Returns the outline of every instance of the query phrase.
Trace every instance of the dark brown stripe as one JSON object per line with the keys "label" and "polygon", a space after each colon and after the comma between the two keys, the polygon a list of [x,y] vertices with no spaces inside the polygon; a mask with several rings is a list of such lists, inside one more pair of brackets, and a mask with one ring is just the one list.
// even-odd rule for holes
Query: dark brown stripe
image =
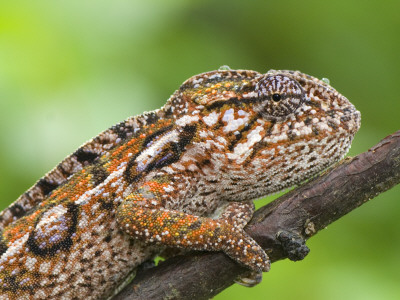
{"label": "dark brown stripe", "polygon": [[312,121],[312,118],[308,117],[304,120],[304,124],[306,125],[310,125]]}
{"label": "dark brown stripe", "polygon": [[78,162],[82,163],[84,165],[90,164],[94,162],[99,156],[97,153],[92,152],[88,150],[84,150],[83,148],[80,148],[73,154],[76,158]]}
{"label": "dark brown stripe", "polygon": [[72,175],[72,170],[66,170],[64,166],[62,161],[57,167],[57,169],[62,176],[66,179],[71,175]]}
{"label": "dark brown stripe", "polygon": [[25,209],[20,205],[18,203],[14,203],[8,208],[14,217],[19,218],[25,215],[26,213]]}
{"label": "dark brown stripe", "polygon": [[113,203],[110,201],[108,201],[104,199],[99,199],[100,205],[101,203],[100,208],[102,209],[110,211],[113,209]]}
{"label": "dark brown stripe", "polygon": [[3,234],[4,233],[0,232],[0,256],[7,251],[8,247],[7,246],[3,239]]}
{"label": "dark brown stripe", "polygon": [[48,195],[55,189],[59,186],[59,184],[48,181],[46,178],[42,178],[37,182],[37,186],[42,190],[43,195]]}
{"label": "dark brown stripe", "polygon": [[101,165],[99,164],[97,164],[93,166],[90,171],[93,176],[93,180],[95,185],[96,186],[100,184],[110,175],[108,171]]}
{"label": "dark brown stripe", "polygon": [[161,129],[146,137],[142,144],[141,150],[143,150],[157,137],[172,129],[173,126],[171,125],[172,126],[168,126]]}

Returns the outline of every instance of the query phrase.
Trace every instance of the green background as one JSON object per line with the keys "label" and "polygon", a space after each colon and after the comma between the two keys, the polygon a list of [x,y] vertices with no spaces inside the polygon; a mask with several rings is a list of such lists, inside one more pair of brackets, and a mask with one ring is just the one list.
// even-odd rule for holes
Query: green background
{"label": "green background", "polygon": [[[400,1],[293,1],[182,1],[98,1],[1,1],[0,9],[0,209],[14,200],[44,174],[81,144],[103,130],[129,116],[159,108],[182,82],[191,76],[226,64],[233,68],[251,69],[264,72],[270,69],[297,69],[314,76],[329,78],[332,85],[351,100],[362,113],[362,128],[356,136],[350,155],[361,153],[389,134],[399,129],[400,45]],[[376,198],[330,226],[308,242],[311,252],[303,262],[283,261],[273,264],[271,272],[264,275],[263,283],[252,289],[233,285],[215,299],[400,299],[400,223],[399,186]]]}

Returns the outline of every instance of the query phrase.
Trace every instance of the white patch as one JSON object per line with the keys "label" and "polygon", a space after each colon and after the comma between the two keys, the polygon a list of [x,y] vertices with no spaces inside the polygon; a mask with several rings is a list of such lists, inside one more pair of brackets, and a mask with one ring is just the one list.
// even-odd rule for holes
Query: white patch
{"label": "white patch", "polygon": [[167,186],[163,188],[165,192],[170,193],[168,192],[173,192],[174,190],[174,188],[170,185]]}
{"label": "white patch", "polygon": [[268,143],[276,144],[277,143],[281,141],[284,141],[288,139],[287,133],[283,132],[281,134],[274,136],[269,137],[271,138],[267,138],[264,140]]}
{"label": "white patch", "polygon": [[217,141],[212,140],[208,140],[203,144],[205,147],[205,149],[210,150],[214,146],[221,150],[224,150],[224,146],[219,143],[215,142]]}
{"label": "white patch", "polygon": [[329,104],[327,102],[323,101],[321,103],[321,108],[325,111],[329,110]]}
{"label": "white patch", "polygon": [[312,131],[311,127],[307,126],[305,126],[299,129],[301,130],[299,131],[301,136],[306,136],[311,134],[312,132]]}
{"label": "white patch", "polygon": [[89,226],[89,221],[87,215],[85,214],[81,214],[81,216],[79,220],[78,227],[81,228],[87,228],[88,224]]}
{"label": "white patch", "polygon": [[261,151],[261,154],[264,156],[268,155],[270,156],[274,156],[275,154],[275,148],[269,148],[271,149],[266,149]]}
{"label": "white patch", "polygon": [[220,73],[216,73],[212,75],[209,77],[210,80],[215,79],[221,78],[221,74]]}
{"label": "white patch", "polygon": [[222,119],[223,120],[221,121],[228,122],[234,119],[234,110],[232,107],[231,109],[227,110],[224,115]]}
{"label": "white patch", "polygon": [[239,159],[244,160],[247,156],[251,154],[251,150],[255,143],[261,141],[262,137],[260,134],[264,129],[260,126],[257,126],[255,129],[250,132],[247,136],[247,141],[244,143],[238,143],[234,149],[233,153],[228,153],[227,155],[229,159]]}
{"label": "white patch", "polygon": [[51,273],[51,274],[56,275],[60,274],[63,267],[63,262],[60,261],[53,269]]}
{"label": "white patch", "polygon": [[304,122],[302,120],[301,122],[297,122],[294,124],[294,128],[297,129],[297,128],[305,126]]}
{"label": "white patch", "polygon": [[93,215],[97,212],[99,207],[100,207],[100,203],[96,203],[91,207],[92,215]]}
{"label": "white patch", "polygon": [[[43,290],[39,290],[35,292],[34,299],[45,299],[47,295]],[[46,283],[47,285],[47,281],[45,284],[41,284],[44,286]]]}
{"label": "white patch", "polygon": [[178,169],[176,170],[184,171],[186,169],[185,166],[181,165],[183,164],[178,163],[174,163],[170,166],[174,169]]}
{"label": "white patch", "polygon": [[205,78],[200,77],[200,78],[193,80],[193,84],[197,84],[202,82],[204,79]]}
{"label": "white patch", "polygon": [[219,135],[216,139],[218,142],[224,145],[228,144],[227,143],[226,139],[224,137],[220,136]]}
{"label": "white patch", "polygon": [[69,278],[69,274],[66,274],[64,273],[60,275],[57,279],[58,282],[64,282]]}
{"label": "white patch", "polygon": [[221,113],[217,113],[214,111],[208,115],[203,117],[203,120],[206,125],[210,127],[214,125],[218,120],[219,117]]}
{"label": "white patch", "polygon": [[188,171],[189,170],[193,172],[198,171],[198,167],[196,165],[192,164],[191,163],[188,167]]}
{"label": "white patch", "polygon": [[258,97],[258,96],[257,92],[252,91],[252,92],[245,93],[243,94],[243,98],[254,98]]}
{"label": "white patch", "polygon": [[39,267],[39,272],[44,274],[48,273],[48,269],[49,270],[51,266],[51,262],[42,262]]}
{"label": "white patch", "polygon": [[34,270],[34,268],[37,262],[37,259],[33,257],[27,256],[25,264],[25,267],[31,272],[35,271]]}
{"label": "white patch", "polygon": [[37,229],[40,229],[42,227],[47,225],[47,226],[53,222],[61,218],[68,210],[64,206],[60,204],[52,208],[44,213],[39,222],[36,226]]}
{"label": "white patch", "polygon": [[205,131],[201,130],[199,133],[199,136],[203,138],[206,138],[208,135],[209,134]]}
{"label": "white patch", "polygon": [[318,129],[321,130],[326,130],[330,132],[331,130],[332,132],[332,128],[328,126],[325,122],[319,122],[317,125]]}
{"label": "white patch", "polygon": [[163,170],[168,174],[174,174],[175,172],[175,170],[169,166],[166,167],[165,166]]}
{"label": "white patch", "polygon": [[239,127],[245,125],[249,120],[249,114],[242,110],[240,110],[240,118],[235,119],[234,110],[234,109],[230,108],[232,109],[227,110],[224,115],[222,119],[223,122],[227,123],[225,127],[224,128],[224,132],[228,132],[237,131]]}
{"label": "white patch", "polygon": [[198,115],[194,116],[190,116],[186,115],[176,121],[176,123],[178,126],[182,126],[182,127],[189,124],[194,123],[199,121],[199,117]]}

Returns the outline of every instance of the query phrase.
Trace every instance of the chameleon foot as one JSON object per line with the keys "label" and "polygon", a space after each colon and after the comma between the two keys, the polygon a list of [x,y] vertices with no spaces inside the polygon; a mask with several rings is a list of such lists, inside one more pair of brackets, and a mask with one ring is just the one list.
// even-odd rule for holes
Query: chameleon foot
{"label": "chameleon foot", "polygon": [[223,248],[224,252],[233,259],[249,268],[254,271],[258,272],[261,271],[268,272],[270,268],[270,261],[268,256],[265,252],[253,239],[243,232],[244,233],[238,232],[232,235],[228,243],[228,247]]}
{"label": "chameleon foot", "polygon": [[305,239],[298,234],[293,232],[283,231],[282,231],[277,234],[277,239],[280,241],[285,253],[290,260],[295,261],[301,260],[305,258],[305,256],[309,253],[310,249],[306,246],[305,241]]}

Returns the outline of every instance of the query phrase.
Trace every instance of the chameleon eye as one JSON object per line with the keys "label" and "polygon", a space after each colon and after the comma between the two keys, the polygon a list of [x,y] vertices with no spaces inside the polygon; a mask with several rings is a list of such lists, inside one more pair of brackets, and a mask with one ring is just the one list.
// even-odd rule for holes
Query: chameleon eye
{"label": "chameleon eye", "polygon": [[259,104],[254,107],[267,119],[279,119],[289,115],[294,112],[304,100],[304,91],[297,81],[287,76],[281,75],[263,76],[258,82],[255,88],[259,99]]}
{"label": "chameleon eye", "polygon": [[276,93],[272,95],[272,100],[276,102],[279,102],[281,99],[281,95],[277,93]]}

